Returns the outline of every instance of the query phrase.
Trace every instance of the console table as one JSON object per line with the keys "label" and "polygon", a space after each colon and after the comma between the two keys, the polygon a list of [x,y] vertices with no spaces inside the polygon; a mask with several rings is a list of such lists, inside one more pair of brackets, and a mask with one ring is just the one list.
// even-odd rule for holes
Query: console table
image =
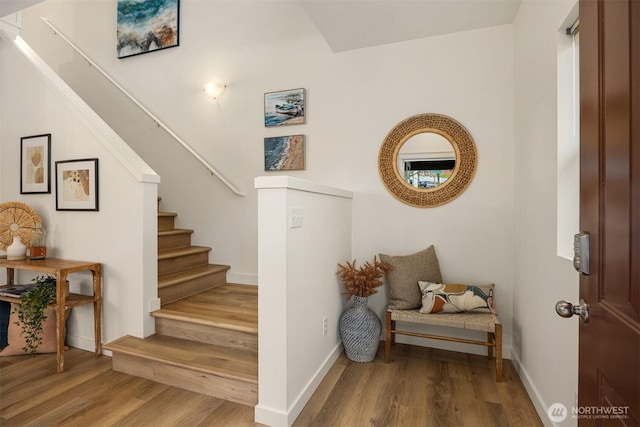
{"label": "console table", "polygon": [[[23,260],[14,260],[0,259],[0,267],[5,267],[7,272],[7,287],[14,284],[14,270],[26,270],[49,274],[55,277],[57,282],[56,297],[56,302],[48,306],[56,311],[57,319],[56,325],[57,341],[57,372],[61,374],[64,370],[64,342],[66,311],[77,306],[92,303],[94,316],[95,348],[95,355],[100,356],[101,349],[101,263],[96,263],[49,258],[34,261],[28,258]],[[91,271],[93,279],[93,295],[85,295],[69,293],[66,284],[68,275],[79,271]],[[20,303],[20,299],[16,298],[0,296],[0,300],[16,303]]]}

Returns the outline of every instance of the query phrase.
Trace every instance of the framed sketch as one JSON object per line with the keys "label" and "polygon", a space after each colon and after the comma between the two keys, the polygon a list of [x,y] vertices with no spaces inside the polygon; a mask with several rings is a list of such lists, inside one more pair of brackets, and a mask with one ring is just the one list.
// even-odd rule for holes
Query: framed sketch
{"label": "framed sketch", "polygon": [[85,159],[58,161],[55,162],[56,176],[56,210],[63,211],[99,211],[98,198],[98,158],[95,159]]}
{"label": "framed sketch", "polygon": [[304,135],[291,135],[293,136],[270,137],[264,139],[264,147],[265,171],[292,170],[305,170],[305,146],[304,148],[305,139]]}
{"label": "framed sketch", "polygon": [[305,123],[305,89],[294,89],[282,91],[266,93],[264,96],[264,113],[265,127],[271,127],[284,125],[299,124]]}
{"label": "framed sketch", "polygon": [[23,137],[21,139],[21,148],[20,171],[21,176],[20,187],[20,194],[51,193],[51,182],[50,175],[51,134],[38,135]]}
{"label": "framed sketch", "polygon": [[179,45],[179,0],[117,0],[117,58],[122,58],[177,46]]}

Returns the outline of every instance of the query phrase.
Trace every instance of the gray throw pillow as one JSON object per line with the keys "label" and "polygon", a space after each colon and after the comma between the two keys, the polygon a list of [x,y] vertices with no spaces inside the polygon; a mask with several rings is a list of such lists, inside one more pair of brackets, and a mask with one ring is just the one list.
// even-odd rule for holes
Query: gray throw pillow
{"label": "gray throw pillow", "polygon": [[411,255],[403,256],[393,256],[382,254],[379,255],[382,262],[389,264],[392,268],[385,275],[386,284],[389,290],[389,309],[413,309],[422,307],[422,295],[417,281],[426,281],[438,283],[442,283],[442,278],[438,261],[433,244],[426,249]]}

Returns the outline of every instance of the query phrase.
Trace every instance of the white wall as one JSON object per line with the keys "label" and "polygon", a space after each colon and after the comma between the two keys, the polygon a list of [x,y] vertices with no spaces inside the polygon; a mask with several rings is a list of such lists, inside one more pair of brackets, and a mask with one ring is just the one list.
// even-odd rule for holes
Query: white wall
{"label": "white wall", "polygon": [[[287,176],[262,176],[255,179],[259,195],[259,301],[259,401],[255,411],[255,422],[273,426],[291,426],[342,350],[338,327],[339,318],[347,303],[342,285],[336,276],[337,264],[350,257],[352,242],[352,193]],[[290,227],[291,209],[302,215],[302,227]],[[322,328],[327,318],[327,332]]]}
{"label": "white wall", "polygon": [[[513,359],[520,367],[522,378],[538,408],[542,420],[548,425],[547,408],[554,403],[562,403],[568,408],[573,407],[577,386],[578,338],[578,318],[564,319],[557,316],[554,311],[555,303],[561,299],[578,302],[578,277],[569,260],[556,255],[557,121],[557,78],[556,63],[558,39],[564,29],[562,24],[575,4],[574,0],[561,1],[524,1],[514,23],[515,67],[515,163],[517,170],[515,177],[515,251]],[[569,416],[563,424],[570,425],[577,423]]]}
{"label": "white wall", "polygon": [[[0,157],[2,164],[0,174],[0,201],[20,201],[28,204],[39,214],[47,231],[47,255],[51,257],[99,262],[103,264],[103,342],[108,342],[127,334],[142,336],[152,333],[154,325],[148,309],[149,302],[157,297],[157,272],[155,257],[157,245],[157,222],[148,220],[155,217],[158,176],[145,164],[82,103],[25,45],[24,56],[8,35],[2,33],[0,39]],[[99,212],[56,211],[55,161],[86,158],[98,158],[98,178]],[[20,194],[20,137],[51,132],[51,194]],[[68,323],[67,340],[69,345],[93,351],[94,345],[92,308],[88,305],[73,309]],[[91,274],[75,273],[70,276],[71,292],[92,293]],[[18,271],[18,281],[29,282],[35,275]],[[7,274],[2,270],[0,282],[4,283]]]}
{"label": "white wall", "polygon": [[[232,265],[230,278],[257,284],[258,263],[257,198],[252,178],[263,173],[263,137],[301,133],[307,136],[306,170],[288,174],[354,191],[352,256],[362,261],[378,253],[409,254],[434,243],[446,281],[496,282],[499,313],[505,328],[505,354],[511,350],[541,414],[555,401],[571,406],[577,381],[577,325],[575,319],[562,320],[552,310],[557,299],[577,300],[577,278],[568,260],[556,257],[556,54],[558,30],[576,1],[524,1],[514,24],[334,54],[296,2],[241,2],[182,0],[180,47],[120,60],[115,58],[115,0],[51,0],[24,11],[22,35],[63,75],[82,77],[73,85],[162,176],[163,206],[179,211],[178,224],[196,229],[196,243],[214,246],[213,261]],[[478,150],[478,169],[470,188],[450,204],[431,209],[418,209],[403,205],[387,193],[377,174],[377,154],[384,136],[396,123],[411,115],[428,112],[447,114],[464,124],[475,140]],[[120,97],[116,95],[38,19],[44,15],[248,195],[244,199],[233,196]],[[262,118],[263,93],[304,86],[308,97],[307,125],[264,129]],[[230,88],[213,104],[202,95],[202,86],[214,77],[227,82]],[[371,298],[371,306],[381,315],[385,305],[384,294]],[[2,156],[3,178],[6,162]]]}
{"label": "white wall", "polygon": [[[22,35],[62,74],[74,79],[74,87],[162,177],[163,208],[178,211],[178,226],[195,229],[195,243],[213,246],[212,262],[231,264],[230,280],[257,284],[257,196],[252,184],[253,177],[264,174],[263,137],[303,133],[306,137],[306,171],[289,173],[293,176],[354,191],[353,256],[363,261],[380,252],[394,254],[411,253],[435,243],[446,280],[497,283],[497,302],[505,328],[505,354],[509,356],[513,270],[513,60],[512,27],[508,25],[334,54],[297,2],[181,1],[180,47],[119,60],[115,56],[115,1],[51,0],[24,11]],[[471,187],[452,203],[432,209],[419,209],[401,204],[385,190],[377,170],[378,150],[387,132],[406,117],[425,112],[444,113],[461,122],[474,137],[478,150],[478,169]],[[238,199],[189,158],[150,121],[136,113],[97,78],[38,17],[46,17],[218,169],[248,196]],[[263,93],[301,87],[307,89],[307,124],[277,128],[263,127]],[[228,90],[214,104],[203,95],[202,86],[214,76],[228,83]],[[371,300],[372,307],[381,315],[386,303],[383,292]]]}

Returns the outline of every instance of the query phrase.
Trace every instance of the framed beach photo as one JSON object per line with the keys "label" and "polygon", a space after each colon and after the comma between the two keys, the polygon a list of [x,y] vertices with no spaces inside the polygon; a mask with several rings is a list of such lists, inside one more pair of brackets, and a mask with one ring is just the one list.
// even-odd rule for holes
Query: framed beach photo
{"label": "framed beach photo", "polygon": [[305,135],[291,135],[293,136],[269,137],[264,139],[264,149],[265,171],[294,170],[305,170]]}
{"label": "framed beach photo", "polygon": [[95,159],[85,159],[58,161],[55,163],[56,175],[56,210],[63,211],[99,211],[98,198],[98,158]]}
{"label": "framed beach photo", "polygon": [[264,113],[265,127],[270,127],[305,123],[305,113],[306,109],[305,102],[305,89],[293,89],[282,91],[265,93],[264,98]]}
{"label": "framed beach photo", "polygon": [[123,58],[172,47],[179,46],[179,0],[117,0],[117,58]]}
{"label": "framed beach photo", "polygon": [[51,189],[50,168],[51,164],[50,160],[51,148],[51,134],[42,134],[21,138],[20,171],[21,178],[20,183],[20,194],[51,193]]}

